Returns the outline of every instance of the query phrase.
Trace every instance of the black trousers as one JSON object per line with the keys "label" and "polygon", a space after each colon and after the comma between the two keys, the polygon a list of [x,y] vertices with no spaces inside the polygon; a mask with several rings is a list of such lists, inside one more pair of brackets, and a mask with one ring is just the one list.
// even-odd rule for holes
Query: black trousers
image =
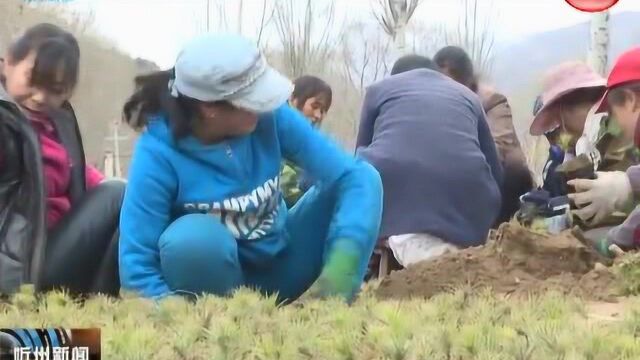
{"label": "black trousers", "polygon": [[506,160],[502,165],[504,178],[501,189],[502,201],[500,213],[493,227],[497,229],[501,223],[508,222],[520,208],[520,196],[534,189],[534,183],[532,175],[530,171],[526,165],[519,162]]}
{"label": "black trousers", "polygon": [[118,261],[118,228],[120,212],[124,195],[125,183],[120,181],[106,181],[86,193],[84,197],[72,207],[70,211],[48,234],[46,255],[41,279],[40,290],[64,289],[73,295],[83,295],[99,293],[111,295],[118,295],[120,287]]}

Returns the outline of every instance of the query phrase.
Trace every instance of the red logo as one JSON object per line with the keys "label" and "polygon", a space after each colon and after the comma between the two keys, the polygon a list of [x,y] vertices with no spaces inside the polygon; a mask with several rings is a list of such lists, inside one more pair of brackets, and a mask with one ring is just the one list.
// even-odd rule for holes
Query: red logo
{"label": "red logo", "polygon": [[578,10],[586,12],[599,12],[604,11],[610,8],[616,4],[620,0],[565,0],[567,3]]}

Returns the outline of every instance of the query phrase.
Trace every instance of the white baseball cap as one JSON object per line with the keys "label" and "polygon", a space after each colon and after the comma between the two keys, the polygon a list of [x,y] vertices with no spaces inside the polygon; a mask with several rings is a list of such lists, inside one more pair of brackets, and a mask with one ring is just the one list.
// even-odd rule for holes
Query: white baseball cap
{"label": "white baseball cap", "polygon": [[238,107],[258,113],[273,111],[287,101],[293,90],[293,85],[290,80],[268,65],[267,61],[256,46],[249,40],[239,35],[223,34],[207,34],[196,37],[187,43],[178,55],[175,66],[175,78],[169,84],[172,96],[177,97],[181,95],[204,102],[227,101]]}

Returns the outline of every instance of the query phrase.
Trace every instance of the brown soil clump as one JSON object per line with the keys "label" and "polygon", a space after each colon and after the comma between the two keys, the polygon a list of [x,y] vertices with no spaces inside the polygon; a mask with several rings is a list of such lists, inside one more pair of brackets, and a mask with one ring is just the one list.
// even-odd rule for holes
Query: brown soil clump
{"label": "brown soil clump", "polygon": [[594,250],[586,246],[569,232],[554,236],[547,236],[533,232],[517,224],[509,223],[502,226],[484,247],[469,248],[457,253],[450,253],[431,261],[427,261],[393,273],[381,282],[376,294],[383,298],[409,298],[413,297],[428,298],[443,292],[449,292],[459,288],[471,288],[477,290],[488,287],[499,293],[516,296],[523,296],[550,291],[557,291],[567,294],[571,294],[592,300],[608,300],[613,298],[613,275],[606,267],[595,264],[604,260]]}

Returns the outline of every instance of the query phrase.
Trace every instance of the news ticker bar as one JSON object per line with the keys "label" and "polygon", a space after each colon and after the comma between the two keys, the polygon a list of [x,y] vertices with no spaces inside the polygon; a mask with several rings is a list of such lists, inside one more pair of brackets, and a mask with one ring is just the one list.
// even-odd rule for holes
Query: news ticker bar
{"label": "news ticker bar", "polygon": [[101,360],[101,338],[100,329],[95,328],[83,329],[41,328],[5,328],[0,330],[0,360]]}

